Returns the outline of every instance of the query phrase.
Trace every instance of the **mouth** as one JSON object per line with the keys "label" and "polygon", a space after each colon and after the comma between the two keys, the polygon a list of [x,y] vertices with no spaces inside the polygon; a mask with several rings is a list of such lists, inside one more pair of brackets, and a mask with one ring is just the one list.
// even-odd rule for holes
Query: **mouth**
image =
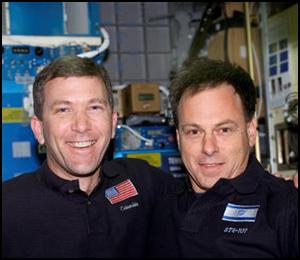
{"label": "mouth", "polygon": [[200,163],[199,165],[204,168],[207,169],[216,169],[224,165],[224,163]]}
{"label": "mouth", "polygon": [[222,163],[200,163],[201,166],[212,167],[218,166],[224,164]]}
{"label": "mouth", "polygon": [[96,140],[90,140],[86,141],[76,141],[68,142],[66,143],[72,147],[77,148],[86,148],[91,146],[95,144],[96,142]]}

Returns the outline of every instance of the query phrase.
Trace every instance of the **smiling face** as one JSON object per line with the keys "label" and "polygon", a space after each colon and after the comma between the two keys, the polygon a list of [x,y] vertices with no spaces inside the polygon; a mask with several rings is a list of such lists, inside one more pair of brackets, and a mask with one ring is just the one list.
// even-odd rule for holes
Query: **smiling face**
{"label": "smiling face", "polygon": [[84,77],[70,77],[66,78],[60,77],[55,78],[47,82],[44,91],[43,121],[34,116],[31,120],[31,127],[39,143],[47,145],[47,162],[51,170],[64,179],[74,179],[74,177],[90,175],[99,171],[101,162],[109,144],[110,140],[113,136],[117,120],[117,115],[112,110],[109,104],[104,84],[99,78],[83,76]]}
{"label": "smiling face", "polygon": [[178,109],[178,121],[177,138],[183,161],[188,171],[194,191],[198,192],[202,192],[210,188],[221,178],[231,179],[241,174],[246,168],[251,147],[255,144],[256,132],[256,122],[254,117],[250,122],[246,122],[240,97],[234,91],[233,87],[227,84],[223,84],[214,88],[209,88],[192,95],[188,92],[183,95],[180,101]]}

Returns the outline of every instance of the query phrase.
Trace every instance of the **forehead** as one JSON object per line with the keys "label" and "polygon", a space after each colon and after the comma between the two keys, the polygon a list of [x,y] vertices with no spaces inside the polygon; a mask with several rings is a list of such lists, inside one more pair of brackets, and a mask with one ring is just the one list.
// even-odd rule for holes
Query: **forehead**
{"label": "forehead", "polygon": [[193,88],[188,88],[183,94],[180,100],[181,104],[183,102],[187,102],[196,97],[199,99],[202,97],[208,104],[209,100],[205,100],[204,97],[209,97],[211,101],[212,100],[217,99],[236,100],[241,100],[240,96],[239,96],[232,85],[225,83],[223,83],[218,85],[205,87],[198,90]]}
{"label": "forehead", "polygon": [[188,117],[196,117],[201,118],[208,117],[215,117],[224,115],[239,115],[243,114],[243,108],[241,99],[232,86],[225,83],[212,88],[206,88],[203,90],[197,92],[189,90],[185,92],[180,100],[179,107],[179,118],[183,116]]}
{"label": "forehead", "polygon": [[85,77],[75,77],[58,77],[53,79],[49,81],[45,84],[45,97],[54,95],[55,96],[67,96],[84,95],[90,94],[98,95],[102,95],[102,96],[106,94],[106,89],[103,81],[97,77],[83,76]]}

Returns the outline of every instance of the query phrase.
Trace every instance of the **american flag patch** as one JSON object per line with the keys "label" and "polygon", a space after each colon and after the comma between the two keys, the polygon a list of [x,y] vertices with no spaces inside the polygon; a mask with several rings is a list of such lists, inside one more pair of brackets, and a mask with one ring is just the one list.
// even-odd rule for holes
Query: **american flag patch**
{"label": "american flag patch", "polygon": [[105,194],[106,198],[110,201],[111,204],[114,204],[129,198],[134,196],[138,195],[138,193],[135,187],[129,179],[126,180],[120,183],[105,190]]}

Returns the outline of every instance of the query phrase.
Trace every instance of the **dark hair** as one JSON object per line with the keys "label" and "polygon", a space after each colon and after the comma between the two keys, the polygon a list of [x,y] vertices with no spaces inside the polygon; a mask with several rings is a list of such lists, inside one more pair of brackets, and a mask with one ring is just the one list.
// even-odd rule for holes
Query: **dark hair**
{"label": "dark hair", "polygon": [[249,122],[253,117],[255,112],[256,98],[256,90],[253,82],[249,74],[241,67],[235,64],[219,60],[212,60],[204,58],[198,58],[189,64],[187,64],[182,68],[171,82],[170,91],[170,98],[171,106],[176,126],[178,126],[178,108],[181,97],[188,91],[193,95],[208,88],[214,88],[223,83],[226,83],[232,85],[238,95],[240,96],[243,106],[244,113],[246,121]]}
{"label": "dark hair", "polygon": [[40,71],[36,77],[33,86],[34,114],[42,121],[42,116],[44,101],[44,88],[47,82],[55,78],[60,77],[65,77],[65,78],[73,76],[79,77],[86,76],[94,76],[100,79],[104,82],[107,92],[109,104],[113,110],[113,96],[111,83],[107,72],[103,66],[95,64],[91,59],[87,58],[81,58],[77,56],[65,56],[53,61]]}

